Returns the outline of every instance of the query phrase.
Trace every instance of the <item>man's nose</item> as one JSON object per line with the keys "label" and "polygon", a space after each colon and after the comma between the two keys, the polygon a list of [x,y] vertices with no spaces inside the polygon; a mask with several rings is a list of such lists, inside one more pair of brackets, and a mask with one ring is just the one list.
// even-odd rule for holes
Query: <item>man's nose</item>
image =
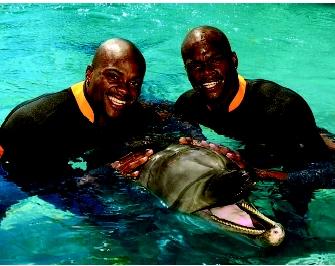
{"label": "man's nose", "polygon": [[128,85],[127,87],[127,83],[123,83],[121,84],[120,85],[120,86],[118,90],[119,95],[125,100],[133,100],[134,96],[132,92],[132,90]]}
{"label": "man's nose", "polygon": [[203,65],[203,71],[202,71],[204,76],[207,76],[211,74],[212,72],[213,74],[214,68],[213,69],[212,65],[206,63],[206,64]]}
{"label": "man's nose", "polygon": [[129,95],[130,91],[128,87],[127,88],[127,84],[123,82],[123,83],[120,84],[118,91],[121,96],[125,96]]}

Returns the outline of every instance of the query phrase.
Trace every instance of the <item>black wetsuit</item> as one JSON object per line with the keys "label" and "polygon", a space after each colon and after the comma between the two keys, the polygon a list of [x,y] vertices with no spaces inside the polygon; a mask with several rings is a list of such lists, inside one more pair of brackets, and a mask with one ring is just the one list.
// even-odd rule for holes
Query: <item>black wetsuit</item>
{"label": "black wetsuit", "polygon": [[[43,95],[34,99],[24,102],[13,109],[2,124],[0,135],[0,144],[5,150],[4,155],[1,160],[9,171],[21,172],[27,175],[30,171],[34,176],[44,172],[49,176],[67,170],[71,170],[68,166],[68,160],[74,160],[78,157],[86,156],[90,168],[101,166],[102,163],[111,162],[128,152],[126,144],[132,149],[138,144],[152,144],[153,134],[154,125],[158,125],[161,132],[163,128],[161,119],[153,107],[139,102],[135,104],[118,118],[112,121],[105,127],[99,127],[95,121],[90,121],[80,109],[72,90],[69,88],[62,91]],[[162,138],[157,137],[156,141],[164,142]],[[130,145],[129,140],[134,142]],[[166,146],[172,143],[168,142]]]}
{"label": "black wetsuit", "polygon": [[303,98],[293,91],[283,87],[273,82],[265,80],[246,80],[246,86],[244,98],[238,107],[231,112],[221,109],[210,112],[207,108],[205,103],[199,95],[194,90],[190,90],[181,95],[175,104],[176,112],[182,115],[183,118],[189,121],[202,124],[212,129],[218,134],[222,134],[241,141],[245,145],[245,149],[240,151],[244,159],[259,167],[272,167],[277,166],[298,167],[309,161],[318,160],[325,157],[328,153],[327,148],[320,136],[314,117],[310,108]]}

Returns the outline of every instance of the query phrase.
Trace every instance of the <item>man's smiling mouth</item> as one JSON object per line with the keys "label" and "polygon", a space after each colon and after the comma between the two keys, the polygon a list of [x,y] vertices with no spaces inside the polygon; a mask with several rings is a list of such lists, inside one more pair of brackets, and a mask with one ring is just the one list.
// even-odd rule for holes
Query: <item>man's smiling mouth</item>
{"label": "man's smiling mouth", "polygon": [[118,106],[122,106],[126,104],[126,101],[121,100],[116,98],[117,97],[109,96],[108,95],[108,99],[115,105]]}
{"label": "man's smiling mouth", "polygon": [[218,80],[220,81],[215,81],[204,83],[202,84],[204,88],[205,87],[207,89],[211,89],[215,87],[217,84],[222,83],[223,85],[224,81],[225,80]]}

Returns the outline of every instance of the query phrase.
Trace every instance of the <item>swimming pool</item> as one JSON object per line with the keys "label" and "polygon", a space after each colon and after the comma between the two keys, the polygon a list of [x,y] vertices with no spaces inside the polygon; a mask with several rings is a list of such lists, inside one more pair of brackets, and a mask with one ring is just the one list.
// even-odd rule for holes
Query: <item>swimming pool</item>
{"label": "swimming pool", "polygon": [[[179,95],[190,87],[180,56],[180,45],[187,31],[193,27],[205,24],[215,26],[225,31],[239,57],[239,73],[248,78],[262,78],[271,80],[293,89],[301,94],[311,106],[319,126],[335,132],[335,107],[334,102],[335,52],[333,38],[335,31],[335,6],[322,4],[11,4],[1,4],[0,9],[0,70],[4,77],[0,81],[0,123],[16,104],[46,92],[61,90],[82,79],[96,47],[104,40],[117,36],[131,40],[139,46],[147,61],[147,71],[143,87],[143,96],[149,99],[164,98],[174,101]],[[64,192],[26,194],[15,184],[8,181],[0,175],[0,206],[10,206],[0,224],[0,264],[235,264],[335,264],[335,240],[333,211],[335,195],[332,190],[320,190],[315,193],[305,220],[306,227],[301,229],[299,224],[291,224],[290,239],[277,249],[263,250],[223,234],[219,234],[207,224],[196,219],[166,210],[161,202],[141,188],[119,181],[102,190],[94,198],[87,190],[74,195]],[[270,216],[274,207],[286,211],[286,218],[290,218],[285,202],[281,202],[272,184],[258,184],[252,197],[259,209]],[[206,129],[209,139],[234,146],[234,142],[218,136]]]}

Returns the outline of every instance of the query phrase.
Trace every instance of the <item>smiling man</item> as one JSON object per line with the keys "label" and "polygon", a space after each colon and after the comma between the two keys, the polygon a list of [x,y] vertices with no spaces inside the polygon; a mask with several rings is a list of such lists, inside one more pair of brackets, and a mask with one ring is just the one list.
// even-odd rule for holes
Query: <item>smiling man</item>
{"label": "smiling man", "polygon": [[133,105],[137,100],[140,94],[142,84],[145,72],[146,66],[144,58],[140,51],[134,45],[127,41],[119,39],[112,39],[102,44],[97,50],[91,65],[87,67],[85,85],[84,90],[97,118],[97,123],[101,125],[105,124],[111,119],[115,119],[119,117]]}
{"label": "smiling man", "polygon": [[74,159],[93,149],[108,149],[110,155],[114,152],[118,158],[121,144],[130,136],[139,132],[145,127],[147,121],[154,119],[152,113],[146,109],[137,101],[140,94],[146,67],[145,59],[137,47],[128,40],[120,39],[110,39],[105,42],[97,49],[91,65],[87,66],[85,81],[75,84],[68,88],[59,92],[46,94],[20,104],[11,111],[1,126],[1,134],[0,145],[3,150],[2,161],[8,171],[22,172],[26,175],[30,172],[35,175],[47,172],[48,175],[62,173],[67,169],[69,160]]}
{"label": "smiling man", "polygon": [[310,108],[303,98],[292,90],[281,86],[271,81],[259,79],[255,80],[248,80],[237,73],[238,61],[237,55],[232,50],[226,35],[218,29],[210,26],[203,26],[191,30],[184,39],[181,50],[182,56],[189,80],[193,88],[180,96],[175,105],[176,111],[185,119],[194,123],[200,123],[212,129],[217,133],[225,135],[241,141],[245,146],[243,156],[250,162],[259,167],[269,167],[276,166],[297,167],[307,162],[322,159],[328,156],[328,149],[320,135]]}

